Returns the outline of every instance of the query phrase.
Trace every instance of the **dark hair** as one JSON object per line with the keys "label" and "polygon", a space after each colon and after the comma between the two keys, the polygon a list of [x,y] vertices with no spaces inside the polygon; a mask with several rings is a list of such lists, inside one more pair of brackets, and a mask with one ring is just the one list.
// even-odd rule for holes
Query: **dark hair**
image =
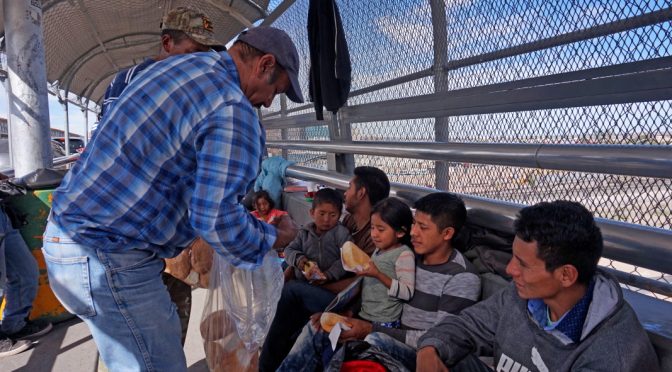
{"label": "dark hair", "polygon": [[313,197],[312,209],[318,208],[317,207],[322,204],[327,203],[331,204],[336,207],[340,215],[343,205],[343,198],[341,194],[337,191],[333,189],[329,188],[324,188],[317,191]]}
{"label": "dark hair", "polygon": [[184,31],[171,29],[166,29],[162,30],[161,36],[166,35],[170,36],[174,43],[176,44],[180,43],[185,40],[191,38]]}
{"label": "dark hair", "polygon": [[384,171],[377,168],[369,166],[359,166],[354,169],[354,182],[358,190],[362,187],[366,189],[371,205],[374,205],[385,198],[389,197],[390,183],[388,178]]}
{"label": "dark hair", "polygon": [[268,192],[264,190],[260,190],[254,194],[253,203],[256,210],[257,201],[260,199],[266,199],[269,204],[269,207],[271,210],[275,208],[275,204],[273,200]]}
{"label": "dark hair", "polygon": [[428,214],[433,222],[437,225],[440,230],[450,227],[456,229],[452,239],[458,234],[464,225],[466,220],[467,214],[465,205],[462,199],[458,196],[454,194],[445,192],[438,192],[429,194],[417,200],[414,205],[417,211]]}
{"label": "dark hair", "polygon": [[516,236],[528,243],[536,240],[538,249],[537,256],[545,262],[546,270],[550,272],[563,265],[569,264],[574,266],[578,272],[578,282],[585,284],[589,282],[595,273],[603,248],[603,242],[600,230],[596,224],[592,214],[580,203],[562,200],[551,202],[542,202],[522,209],[519,213],[514,225]]}
{"label": "dark hair", "polygon": [[411,226],[413,222],[413,216],[409,206],[399,199],[393,197],[389,197],[378,202],[373,208],[371,213],[372,215],[377,213],[384,222],[392,227],[396,231],[400,231],[406,233],[403,237],[399,239],[400,242],[410,247],[411,243],[410,232]]}

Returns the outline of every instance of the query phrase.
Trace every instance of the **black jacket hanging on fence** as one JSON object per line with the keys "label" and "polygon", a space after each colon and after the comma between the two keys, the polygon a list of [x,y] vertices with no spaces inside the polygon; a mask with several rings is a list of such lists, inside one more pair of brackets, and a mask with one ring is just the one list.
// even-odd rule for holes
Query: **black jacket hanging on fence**
{"label": "black jacket hanging on fence", "polygon": [[314,102],[317,120],[323,120],[323,106],[330,111],[335,112],[344,105],[350,92],[351,78],[351,68],[349,52],[338,9],[334,0],[310,0],[308,15],[308,36],[311,62],[309,91],[310,99]]}

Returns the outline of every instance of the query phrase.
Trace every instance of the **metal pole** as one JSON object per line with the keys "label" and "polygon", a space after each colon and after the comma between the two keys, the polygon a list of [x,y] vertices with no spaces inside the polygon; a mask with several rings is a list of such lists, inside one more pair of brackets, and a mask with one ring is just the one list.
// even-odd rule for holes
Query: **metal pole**
{"label": "metal pole", "polygon": [[[287,98],[285,94],[282,94],[280,98],[280,105],[281,109],[280,114],[281,118],[283,118],[287,116]],[[281,139],[284,141],[288,140],[288,130],[287,128],[283,128],[282,130],[281,128]],[[284,159],[288,159],[288,150],[284,149],[282,149],[282,156]]]}
{"label": "metal pole", "polygon": [[[65,113],[65,117],[66,121],[65,126],[64,140],[65,148],[65,152],[66,156],[70,155],[70,139],[69,132],[70,134],[69,123],[69,110],[68,105],[69,107],[67,100],[65,100],[63,104]],[[65,94],[67,98],[68,93],[66,91]]]}
{"label": "metal pole", "polygon": [[[448,90],[447,72],[442,68],[447,62],[447,25],[445,4],[443,0],[430,0],[432,24],[433,26],[433,46],[434,58],[433,62],[434,76],[434,88],[435,92],[444,92]],[[450,163],[443,161],[436,161],[435,180],[435,188],[439,190],[449,190],[450,167]],[[449,123],[447,117],[435,117],[435,142],[447,142],[450,140],[449,131]]]}
{"label": "metal pole", "polygon": [[86,108],[83,109],[85,117],[85,126],[84,141],[84,145],[87,146],[88,145],[89,135],[89,127],[88,116],[89,112],[88,107],[89,101],[87,98],[85,105]]}
{"label": "metal pole", "polygon": [[37,169],[51,167],[52,163],[52,154],[50,142],[48,99],[44,45],[42,33],[42,11],[40,1],[22,0],[3,1],[3,8],[9,85],[8,100],[10,104],[9,113],[9,122],[12,127],[11,145],[13,166],[15,170],[15,176],[20,177]]}

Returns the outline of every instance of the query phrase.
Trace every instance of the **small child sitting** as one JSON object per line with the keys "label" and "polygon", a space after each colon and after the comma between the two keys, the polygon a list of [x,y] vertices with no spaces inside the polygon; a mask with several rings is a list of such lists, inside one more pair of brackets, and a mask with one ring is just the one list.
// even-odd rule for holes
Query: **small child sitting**
{"label": "small child sitting", "polygon": [[371,262],[361,271],[357,275],[365,276],[362,285],[362,302],[359,317],[388,328],[399,328],[403,302],[410,300],[414,293],[415,279],[415,261],[414,254],[410,246],[410,231],[413,220],[412,212],[408,206],[400,200],[395,198],[387,198],[375,204],[371,216],[371,236],[376,248],[371,258]]}
{"label": "small child sitting", "polygon": [[268,192],[264,190],[260,190],[254,194],[253,204],[256,209],[250,213],[258,219],[270,224],[274,225],[279,223],[281,217],[288,214],[287,212],[275,208],[275,204]]}
{"label": "small child sitting", "polygon": [[341,195],[334,189],[325,188],[318,191],[314,196],[310,215],[314,222],[302,227],[295,238],[284,250],[285,258],[288,265],[294,268],[294,277],[302,278],[314,284],[321,284],[338,280],[347,275],[342,265],[340,257],[340,247],[346,242],[352,240],[349,230],[339,222],[343,203]]}

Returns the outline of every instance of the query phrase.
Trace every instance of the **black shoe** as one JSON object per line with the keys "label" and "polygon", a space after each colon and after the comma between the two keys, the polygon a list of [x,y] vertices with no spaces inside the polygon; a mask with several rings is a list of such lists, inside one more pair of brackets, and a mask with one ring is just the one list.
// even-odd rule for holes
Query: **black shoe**
{"label": "black shoe", "polygon": [[26,340],[20,340],[16,341],[6,337],[0,339],[0,358],[18,354],[30,348],[33,342]]}
{"label": "black shoe", "polygon": [[32,321],[28,320],[23,328],[17,332],[12,334],[7,335],[10,337],[17,340],[34,339],[39,337],[49,332],[53,327],[51,323],[40,320]]}

